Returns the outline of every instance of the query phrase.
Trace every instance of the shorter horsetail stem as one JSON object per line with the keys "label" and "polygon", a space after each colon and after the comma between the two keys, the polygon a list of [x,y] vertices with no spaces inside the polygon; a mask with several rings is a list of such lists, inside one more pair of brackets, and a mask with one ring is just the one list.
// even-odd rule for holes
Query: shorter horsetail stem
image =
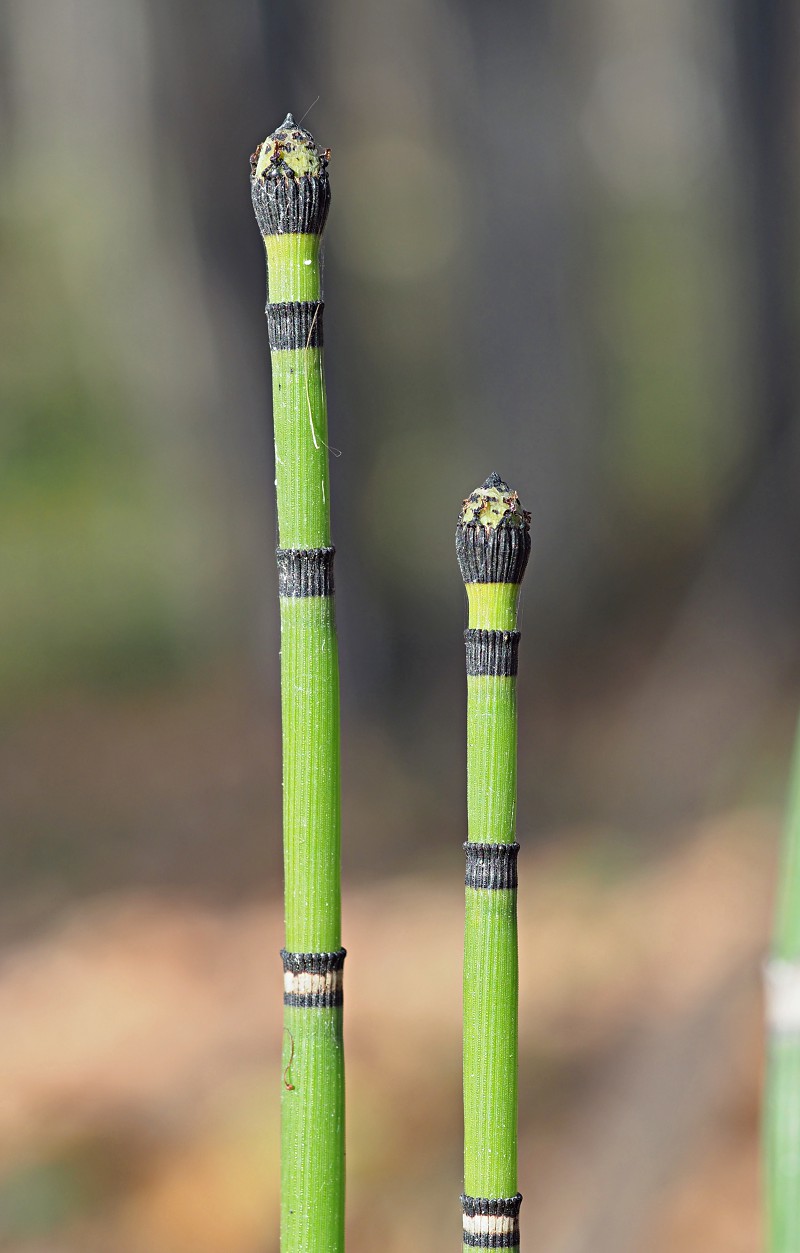
{"label": "shorter horsetail stem", "polygon": [[530,552],[530,519],[515,493],[494,473],[465,500],[456,531],[456,551],[468,598],[468,628],[465,633],[467,682],[467,787],[468,839],[466,845],[464,983],[464,1193],[462,1201],[464,1247],[518,1248],[520,1196],[517,1190],[518,1001],[516,796],[517,792],[517,728],[516,683],[518,646],[517,611],[520,587]]}
{"label": "shorter horsetail stem", "polygon": [[795,1253],[800,1247],[800,729],[797,738],[786,820],[775,929],[771,954],[765,968],[766,1014],[768,1038],[764,1123],[764,1146],[768,1243],[768,1253]]}

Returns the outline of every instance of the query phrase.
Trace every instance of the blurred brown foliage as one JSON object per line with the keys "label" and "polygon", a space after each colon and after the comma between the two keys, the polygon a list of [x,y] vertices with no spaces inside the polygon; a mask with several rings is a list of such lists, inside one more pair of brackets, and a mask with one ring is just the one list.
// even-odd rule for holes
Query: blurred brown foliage
{"label": "blurred brown foliage", "polygon": [[[570,831],[522,858],[521,959],[521,1159],[527,1238],[535,1248],[612,1250],[642,1247],[745,1253],[757,1243],[758,1217],[755,1158],[759,1035],[758,957],[764,942],[774,825],[770,816],[754,811],[708,823],[648,866],[620,865],[603,831]],[[254,1253],[276,1246],[280,1018],[279,905],[226,908],[141,892],[105,896],[76,909],[39,937],[8,947],[0,977],[0,1064],[5,1093],[0,1112],[4,1249],[190,1253]],[[426,879],[405,875],[345,893],[351,958],[347,998],[350,1248],[373,1248],[376,1228],[387,1251],[406,1248],[409,1228],[424,1231],[431,1248],[453,1239],[459,1182],[460,1092],[460,924],[463,897],[456,877]]]}

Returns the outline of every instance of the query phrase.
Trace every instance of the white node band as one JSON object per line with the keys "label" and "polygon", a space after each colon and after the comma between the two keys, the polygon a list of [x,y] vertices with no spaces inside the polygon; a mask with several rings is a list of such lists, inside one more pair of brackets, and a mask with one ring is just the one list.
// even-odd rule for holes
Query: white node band
{"label": "white node band", "polygon": [[766,1022],[770,1030],[776,1033],[800,1033],[800,962],[793,962],[777,959],[771,959],[765,962],[763,970],[764,980]]}

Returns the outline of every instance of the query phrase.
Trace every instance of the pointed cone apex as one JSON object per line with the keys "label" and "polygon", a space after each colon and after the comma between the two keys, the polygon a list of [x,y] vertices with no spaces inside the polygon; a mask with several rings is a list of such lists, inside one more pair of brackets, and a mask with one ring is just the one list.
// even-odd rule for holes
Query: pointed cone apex
{"label": "pointed cone apex", "polygon": [[484,490],[489,489],[496,489],[507,492],[511,491],[508,484],[504,482],[495,470],[487,478],[482,486]]}
{"label": "pointed cone apex", "polygon": [[327,170],[329,151],[319,149],[312,134],[297,124],[289,112],[281,125],[258,146],[251,157],[251,192],[256,216],[263,236],[291,233],[320,234],[324,227],[329,207],[330,195]]}
{"label": "pointed cone apex", "polygon": [[293,115],[289,113],[283,123],[263,141],[251,159],[252,176],[256,179],[279,176],[294,177],[309,175],[313,177],[322,175],[327,164],[328,154],[318,149],[312,134],[294,122]]}
{"label": "pointed cone apex", "polygon": [[521,583],[530,553],[530,515],[522,507],[517,494],[494,472],[489,478],[466,499],[460,514],[456,531],[456,551],[464,583]]}
{"label": "pointed cone apex", "polygon": [[493,529],[504,527],[529,528],[530,515],[523,510],[518,495],[497,473],[493,472],[480,487],[474,490],[464,502],[459,521],[461,525],[471,524]]}

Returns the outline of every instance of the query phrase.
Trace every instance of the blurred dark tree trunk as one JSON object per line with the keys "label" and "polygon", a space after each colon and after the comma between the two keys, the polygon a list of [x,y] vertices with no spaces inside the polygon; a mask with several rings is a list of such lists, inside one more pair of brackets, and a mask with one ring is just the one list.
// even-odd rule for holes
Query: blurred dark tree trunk
{"label": "blurred dark tree trunk", "polygon": [[734,19],[743,206],[748,253],[749,334],[752,348],[756,442],[743,480],[727,519],[727,529],[734,542],[734,556],[752,599],[782,617],[796,613],[800,601],[800,563],[797,558],[797,536],[800,529],[800,494],[797,489],[798,452],[797,287],[797,202],[795,168],[797,159],[798,10],[792,0],[734,0]]}
{"label": "blurred dark tree trunk", "polygon": [[278,125],[289,110],[299,122],[323,88],[322,75],[323,69],[320,42],[316,34],[320,28],[319,6],[307,0],[258,0],[263,42],[262,62],[267,95],[267,106],[271,110],[269,118],[265,119],[267,132]]}

